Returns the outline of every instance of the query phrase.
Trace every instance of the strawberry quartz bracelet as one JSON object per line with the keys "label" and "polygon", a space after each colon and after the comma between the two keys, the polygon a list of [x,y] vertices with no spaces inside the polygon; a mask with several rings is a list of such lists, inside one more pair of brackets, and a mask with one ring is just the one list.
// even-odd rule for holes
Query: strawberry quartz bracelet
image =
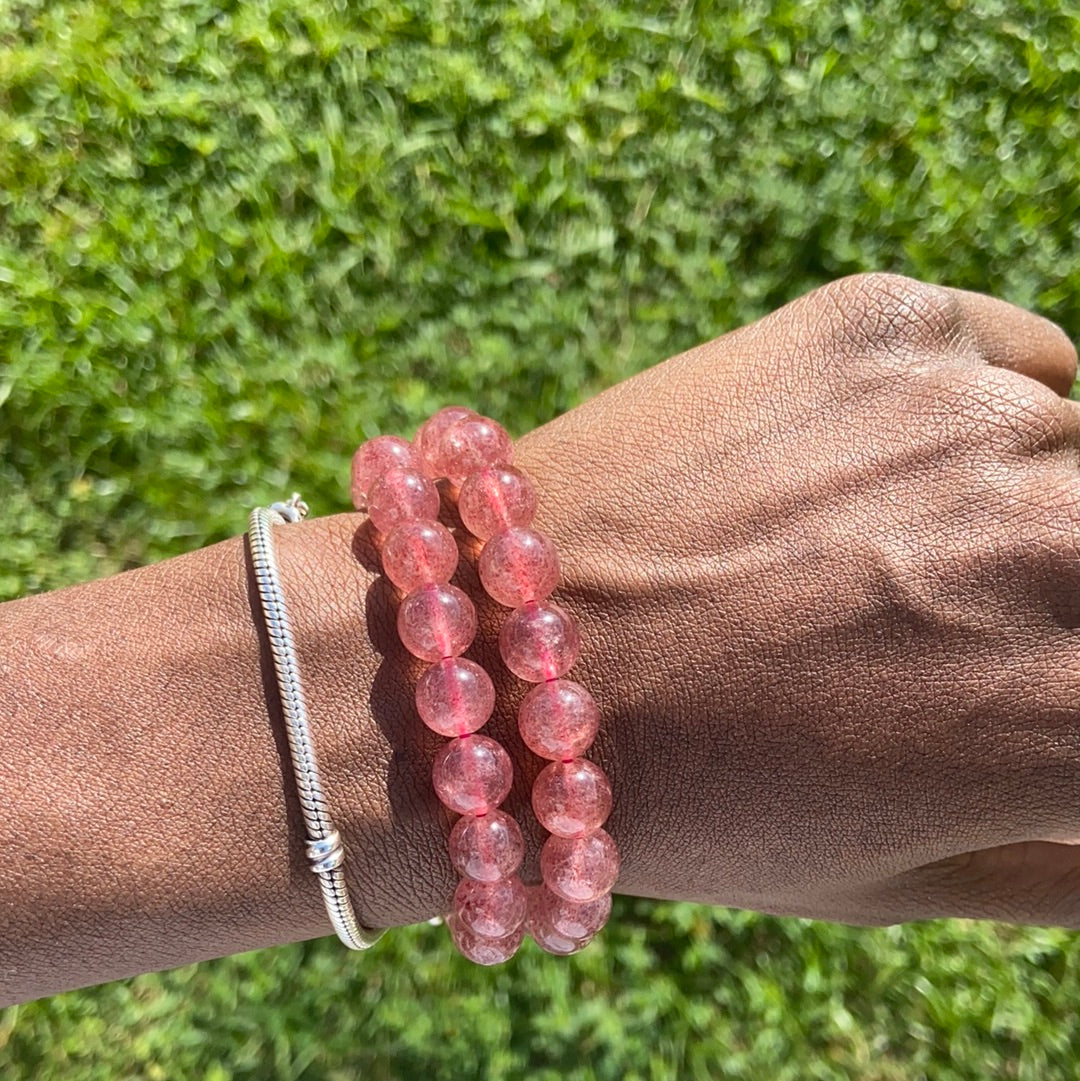
{"label": "strawberry quartz bracelet", "polygon": [[[429,665],[416,683],[416,709],[424,725],[449,740],[436,755],[432,772],[435,792],[444,806],[459,816],[449,835],[449,858],[461,877],[446,921],[459,951],[478,964],[496,964],[514,955],[526,932],[546,951],[565,955],[581,949],[607,920],[620,863],[615,843],[602,827],[612,807],[611,787],[603,771],[583,756],[597,734],[600,711],[584,686],[564,678],[579,656],[579,635],[574,617],[548,599],[559,579],[559,563],[551,540],[531,526],[538,502],[532,483],[512,462],[511,440],[500,424],[456,405],[441,410],[421,426],[412,443],[394,436],[378,436],[359,447],[352,462],[352,498],[357,509],[365,509],[378,534],[384,573],[402,592],[396,626],[405,649]],[[477,633],[476,609],[468,596],[450,582],[460,558],[454,535],[439,522],[440,480],[456,498],[462,524],[482,544],[478,567],[481,584],[492,599],[509,609],[499,635],[499,653],[510,672],[535,685],[521,702],[517,721],[525,746],[547,762],[534,781],[531,803],[538,822],[550,833],[540,852],[541,886],[525,887],[517,873],[525,850],[520,826],[500,806],[512,787],[513,767],[505,748],[479,731],[495,709],[495,685],[481,666],[463,656]]]}

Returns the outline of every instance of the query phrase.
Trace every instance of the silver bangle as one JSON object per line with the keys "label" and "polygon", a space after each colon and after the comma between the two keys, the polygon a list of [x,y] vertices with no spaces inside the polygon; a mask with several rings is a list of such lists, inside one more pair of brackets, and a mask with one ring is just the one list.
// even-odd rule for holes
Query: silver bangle
{"label": "silver bangle", "polygon": [[306,855],[319,881],[327,911],[337,936],[346,947],[356,950],[369,949],[384,933],[359,925],[350,901],[343,871],[344,851],[340,837],[331,820],[320,781],[299,674],[298,662],[279,577],[272,526],[300,521],[309,511],[297,492],[289,501],[253,509],[249,519],[248,541],[273,661],[296,783],[307,838]]}

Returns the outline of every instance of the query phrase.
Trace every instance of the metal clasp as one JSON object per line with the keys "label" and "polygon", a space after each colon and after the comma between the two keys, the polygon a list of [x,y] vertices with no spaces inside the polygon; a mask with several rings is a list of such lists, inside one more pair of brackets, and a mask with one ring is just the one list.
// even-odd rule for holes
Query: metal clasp
{"label": "metal clasp", "polygon": [[289,500],[284,502],[279,501],[272,504],[270,509],[279,514],[282,518],[291,523],[299,521],[306,517],[309,511],[309,507],[302,499],[299,493],[294,492]]}

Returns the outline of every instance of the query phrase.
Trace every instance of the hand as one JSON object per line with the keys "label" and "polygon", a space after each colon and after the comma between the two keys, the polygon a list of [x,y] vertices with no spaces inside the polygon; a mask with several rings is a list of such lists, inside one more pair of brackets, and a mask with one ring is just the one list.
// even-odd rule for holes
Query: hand
{"label": "hand", "polygon": [[[594,756],[612,775],[617,800],[609,827],[624,855],[618,890],[865,923],[949,914],[1080,925],[1080,826],[1080,502],[1078,406],[1061,398],[1073,379],[1077,355],[1053,325],[992,299],[875,274],[842,281],[616,387],[518,442],[518,457],[541,491],[538,525],[555,538],[565,565],[561,598],[582,620],[584,651],[572,674],[594,691],[607,717]],[[329,932],[303,853],[303,834],[244,543],[237,538],[150,567],[0,606],[1,706],[10,731],[0,774],[0,849],[12,854],[1,877],[0,1004],[206,957]],[[450,819],[433,795],[429,762],[440,740],[415,721],[415,668],[396,639],[396,592],[377,572],[365,517],[347,513],[279,529],[276,541],[326,791],[347,850],[353,902],[371,927],[413,922],[446,910],[456,881],[445,852]],[[497,613],[487,606],[477,648],[506,693],[491,725],[522,766],[508,805],[527,829],[531,760],[515,737],[513,699],[524,691],[493,655]],[[536,881],[536,832],[523,876]]]}
{"label": "hand", "polygon": [[585,649],[573,675],[592,689],[610,718],[597,754],[613,776],[617,805],[610,826],[625,860],[617,891],[863,923],[952,915],[1080,925],[1080,850],[1064,843],[1080,836],[1080,407],[1064,399],[1075,373],[1076,353],[1058,327],[1003,302],[888,275],[866,275],[835,282],[751,325],[668,361],[602,394],[520,441],[518,457],[542,489],[539,525],[553,536],[563,556],[563,599],[580,618]]}

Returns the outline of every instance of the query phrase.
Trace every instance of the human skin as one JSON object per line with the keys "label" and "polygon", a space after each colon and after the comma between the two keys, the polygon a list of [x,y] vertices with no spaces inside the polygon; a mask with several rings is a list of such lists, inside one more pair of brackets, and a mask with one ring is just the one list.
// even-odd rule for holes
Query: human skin
{"label": "human skin", "polygon": [[[624,859],[617,891],[867,924],[949,915],[1080,926],[1080,776],[1080,408],[1067,400],[1077,355],[1058,327],[999,301],[887,275],[863,275],[833,283],[757,322],[645,371],[521,439],[515,453],[541,495],[537,524],[556,541],[564,573],[556,598],[579,617],[584,649],[572,675],[593,690],[605,719],[592,755],[611,776],[617,798],[609,826]],[[307,868],[283,730],[241,537],[145,569],[0,606],[0,712],[7,719],[0,784],[0,1004],[149,970],[329,932],[316,883]],[[277,528],[275,535],[325,787],[345,844],[354,905],[362,922],[380,927],[412,923],[447,910],[455,879],[445,852],[451,819],[431,793],[430,760],[441,740],[424,730],[411,707],[417,667],[395,641],[395,591],[380,577],[370,526],[352,513]],[[539,767],[514,734],[514,706],[526,688],[500,667],[493,645],[501,610],[487,604],[472,651],[495,675],[501,701],[489,729],[515,757],[515,788],[506,806],[524,823],[531,847],[522,873],[535,882],[539,833],[528,810],[528,788]],[[459,581],[478,596],[467,557]]]}

